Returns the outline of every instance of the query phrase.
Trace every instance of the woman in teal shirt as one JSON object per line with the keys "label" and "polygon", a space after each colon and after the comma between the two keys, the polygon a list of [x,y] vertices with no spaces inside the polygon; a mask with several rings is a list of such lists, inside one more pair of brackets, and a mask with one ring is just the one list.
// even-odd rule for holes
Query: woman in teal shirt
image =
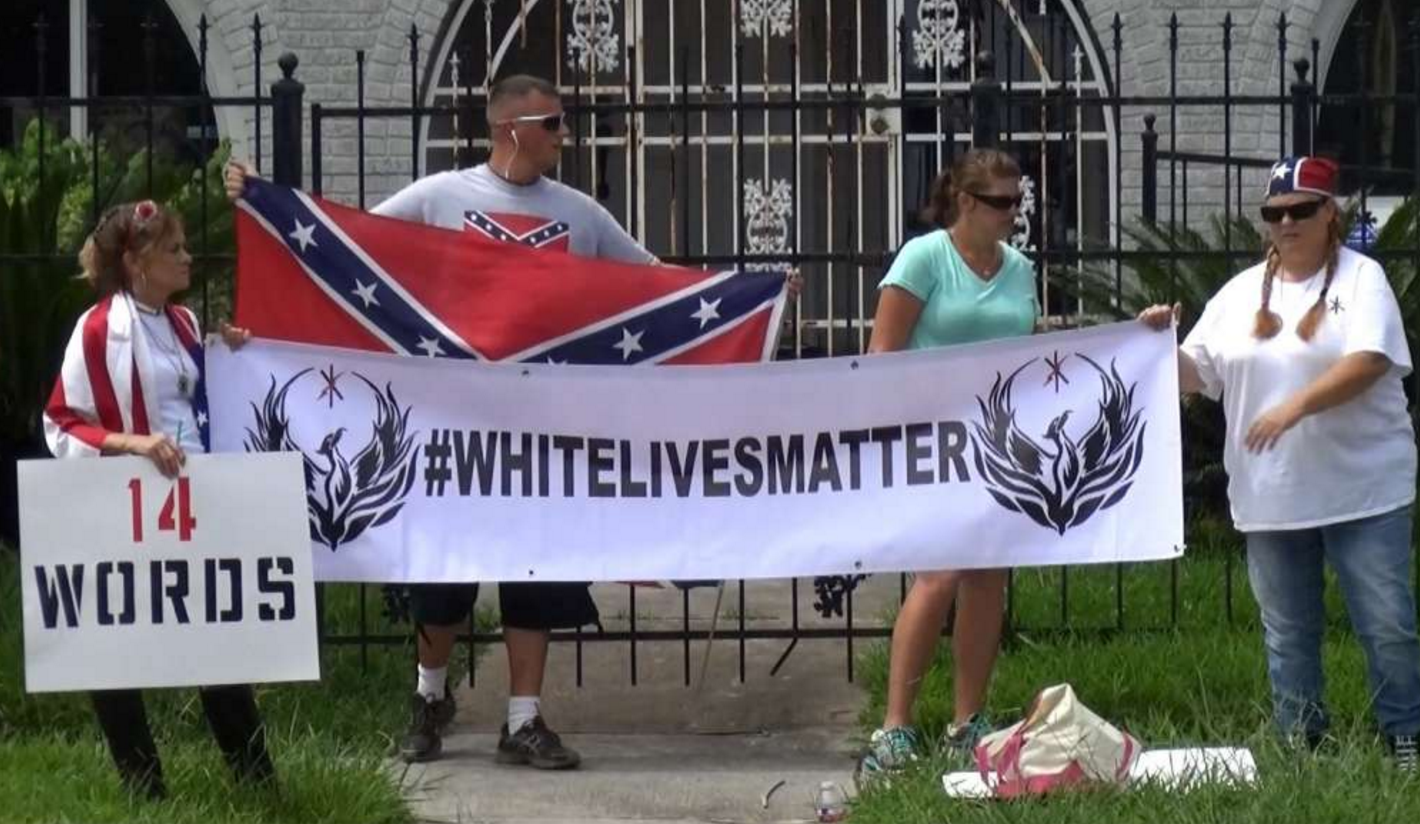
{"label": "woman in teal shirt", "polygon": [[[873,353],[925,348],[1031,334],[1038,314],[1034,268],[1026,257],[1005,242],[1013,231],[1021,200],[1019,166],[1011,156],[994,149],[973,149],[962,156],[935,182],[924,218],[942,228],[906,242],[883,280],[869,350]],[[872,734],[870,749],[859,764],[859,775],[865,778],[902,767],[920,749],[920,738],[913,724],[913,705],[954,598],[958,606],[953,638],[954,718],[944,741],[952,749],[968,755],[990,726],[981,712],[1000,643],[1007,569],[918,571],[895,623],[892,637],[887,708],[882,727]]]}

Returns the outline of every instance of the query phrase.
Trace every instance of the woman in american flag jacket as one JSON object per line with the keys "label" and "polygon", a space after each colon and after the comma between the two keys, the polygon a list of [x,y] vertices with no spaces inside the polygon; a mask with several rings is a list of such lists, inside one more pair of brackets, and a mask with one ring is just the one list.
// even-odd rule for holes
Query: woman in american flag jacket
{"label": "woman in american flag jacket", "polygon": [[[207,428],[201,336],[195,313],[171,300],[190,285],[190,261],[180,217],[150,200],[113,206],[104,213],[78,256],[84,276],[97,292],[98,301],[79,318],[65,351],[62,368],[43,416],[48,448],[59,458],[134,454],[148,458],[167,476],[177,476],[188,453],[207,451]],[[91,692],[95,712],[124,784],[133,792],[155,799],[166,795],[161,766],[140,690],[108,690]],[[264,729],[250,686],[201,687],[201,701],[212,732],[239,781],[265,784],[274,782],[274,768],[265,743]],[[239,345],[248,335],[229,326],[222,331],[229,344]]]}

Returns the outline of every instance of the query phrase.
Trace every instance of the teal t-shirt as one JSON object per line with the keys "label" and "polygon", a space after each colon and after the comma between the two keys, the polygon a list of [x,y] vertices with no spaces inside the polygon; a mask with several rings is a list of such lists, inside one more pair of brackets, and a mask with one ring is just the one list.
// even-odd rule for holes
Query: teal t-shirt
{"label": "teal t-shirt", "polygon": [[984,280],[974,272],[956,250],[947,231],[937,230],[909,241],[903,245],[879,287],[896,286],[906,290],[923,302],[922,311],[909,339],[907,349],[920,349],[1031,334],[1038,314],[1034,267],[1026,257],[1008,244],[1002,244],[1002,266],[991,280]]}

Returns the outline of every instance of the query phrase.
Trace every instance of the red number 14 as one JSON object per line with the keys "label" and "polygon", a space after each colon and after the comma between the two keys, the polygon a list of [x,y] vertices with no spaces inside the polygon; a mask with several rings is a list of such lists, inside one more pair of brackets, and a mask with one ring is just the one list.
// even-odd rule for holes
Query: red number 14
{"label": "red number 14", "polygon": [[[181,476],[168,494],[158,518],[158,531],[177,531],[179,540],[184,542],[189,541],[197,523],[191,512],[190,501],[189,478]],[[132,478],[128,485],[131,499],[132,527],[133,542],[140,543],[144,540],[143,531],[142,485],[139,478]]]}

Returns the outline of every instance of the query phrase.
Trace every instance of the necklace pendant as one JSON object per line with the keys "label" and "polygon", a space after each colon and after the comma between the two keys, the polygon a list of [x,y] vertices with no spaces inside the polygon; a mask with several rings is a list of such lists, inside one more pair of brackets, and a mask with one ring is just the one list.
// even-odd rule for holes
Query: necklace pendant
{"label": "necklace pendant", "polygon": [[186,374],[181,374],[177,380],[177,386],[180,393],[185,397],[189,396],[191,387],[189,379]]}

